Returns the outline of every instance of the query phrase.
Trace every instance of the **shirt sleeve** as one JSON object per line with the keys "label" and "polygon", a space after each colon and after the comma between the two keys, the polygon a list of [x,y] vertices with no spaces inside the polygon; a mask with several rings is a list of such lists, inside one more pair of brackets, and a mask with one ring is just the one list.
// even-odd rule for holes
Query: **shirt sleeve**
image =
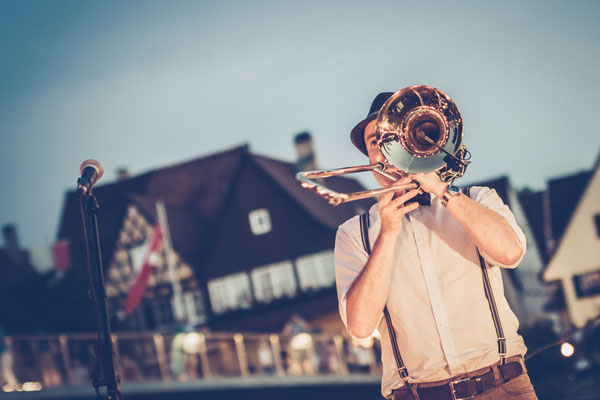
{"label": "shirt sleeve", "polygon": [[335,273],[339,310],[342,321],[348,330],[346,310],[346,296],[352,284],[367,263],[368,256],[357,236],[349,234],[346,229],[359,231],[358,223],[352,223],[354,219],[338,228],[336,236],[334,253]]}
{"label": "shirt sleeve", "polygon": [[507,205],[502,200],[495,190],[487,187],[477,187],[475,186],[471,188],[471,196],[474,200],[495,212],[504,218],[515,233],[523,249],[523,253],[520,259],[515,263],[511,265],[505,265],[498,262],[484,252],[480,250],[482,256],[490,265],[508,268],[515,268],[521,261],[525,253],[526,247],[526,237],[521,228],[519,227],[513,214]]}

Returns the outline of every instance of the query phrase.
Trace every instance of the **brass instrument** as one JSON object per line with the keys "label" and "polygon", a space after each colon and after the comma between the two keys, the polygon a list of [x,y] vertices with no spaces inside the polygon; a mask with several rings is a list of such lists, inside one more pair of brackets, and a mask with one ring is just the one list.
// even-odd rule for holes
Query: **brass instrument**
{"label": "brass instrument", "polygon": [[408,173],[423,173],[435,171],[442,181],[449,183],[463,175],[469,163],[470,154],[462,142],[463,132],[462,118],[456,104],[442,91],[433,87],[420,85],[408,87],[393,94],[383,105],[377,116],[376,141],[387,162],[337,169],[299,172],[296,177],[304,188],[310,189],[328,200],[331,205],[335,206],[342,203],[376,196],[393,191],[399,191],[419,188],[419,184],[414,181],[405,185],[351,193],[338,193],[312,180],[351,173],[370,171],[381,174],[395,181],[399,178],[397,174],[385,171],[391,166]]}

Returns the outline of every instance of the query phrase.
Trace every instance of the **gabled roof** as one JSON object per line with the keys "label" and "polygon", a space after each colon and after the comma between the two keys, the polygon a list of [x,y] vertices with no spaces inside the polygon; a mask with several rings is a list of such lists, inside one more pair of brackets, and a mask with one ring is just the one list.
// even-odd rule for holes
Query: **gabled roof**
{"label": "gabled roof", "polygon": [[[593,221],[593,214],[600,212],[600,166],[598,166],[593,174],[587,178],[587,182],[582,188],[578,188],[582,193],[576,198],[574,209],[569,212],[569,218],[563,230],[564,234],[560,238],[553,256],[544,275],[547,280],[562,275],[568,275],[582,268],[582,263],[591,265],[584,265],[583,270],[596,262],[598,253],[594,253],[599,244]],[[587,174],[581,173],[574,176],[578,180]],[[560,270],[560,266],[565,267]]]}
{"label": "gabled roof", "polygon": [[506,205],[511,206],[509,196],[510,184],[508,176],[499,176],[499,177],[487,180],[469,184],[468,186],[485,186],[496,190],[497,193]]}
{"label": "gabled roof", "polygon": [[[536,243],[545,262],[549,259],[552,249],[548,249],[548,239],[556,243],[560,240],[573,213],[592,174],[592,171],[582,171],[575,174],[549,180],[547,191],[532,191],[526,190],[519,193],[518,197],[535,239]],[[508,191],[510,185],[508,177],[502,176],[495,179],[477,183],[472,185],[491,187],[495,189],[504,202],[511,207]],[[549,209],[545,212],[544,196],[548,196]],[[550,224],[550,232],[546,233],[544,224]]]}
{"label": "gabled roof", "polygon": [[[374,203],[375,199],[368,199],[346,203],[333,207],[323,198],[315,193],[302,187],[295,177],[297,171],[293,164],[280,161],[262,156],[252,155],[252,160],[306,210],[310,214],[317,220],[325,226],[334,230],[343,222],[357,214],[361,209],[365,211]],[[330,188],[336,191],[346,193],[364,190],[364,188],[358,181],[345,177],[338,176],[327,178],[324,183]]]}
{"label": "gabled roof", "polygon": [[575,174],[549,180],[548,184],[548,188],[550,199],[550,206],[552,229],[552,236],[558,242],[564,233],[567,226],[592,175],[592,171],[582,171]]}
{"label": "gabled roof", "polygon": [[548,265],[544,274],[545,281],[562,280],[571,320],[576,326],[581,327],[591,318],[597,317],[598,313],[599,297],[590,294],[584,295],[577,293],[575,276],[598,273],[598,254],[600,254],[600,239],[594,221],[595,217],[600,214],[600,165],[596,165],[596,169],[586,185],[582,188],[583,192],[580,199],[576,202],[576,207],[565,228],[564,232]]}
{"label": "gabled roof", "polygon": [[[160,199],[166,204],[174,248],[189,261],[197,258],[207,244],[220,216],[240,167],[246,162],[252,162],[313,216],[319,223],[332,230],[345,220],[356,214],[358,207],[367,208],[374,200],[367,200],[332,207],[321,197],[301,187],[295,178],[294,164],[250,153],[246,145],[179,164],[153,170],[140,175],[116,182],[94,186],[94,192],[100,205],[99,222],[101,245],[105,262],[112,254],[127,207],[133,202],[148,216],[156,222],[154,203]],[[71,239],[71,254],[74,264],[83,264],[85,257],[78,198],[74,190],[67,192],[57,237]],[[329,178],[327,184],[336,190],[353,191],[364,189],[356,180],[342,177]]]}
{"label": "gabled roof", "polygon": [[582,171],[575,174],[549,180],[547,189],[539,191],[524,190],[519,193],[519,199],[524,210],[538,246],[545,262],[548,262],[557,244],[561,239],[570,220],[592,175],[592,171]]}
{"label": "gabled roof", "polygon": [[549,257],[548,239],[546,235],[546,225],[550,226],[547,218],[550,214],[547,206],[545,203],[546,191],[537,191],[525,190],[518,193],[519,201],[520,201],[540,252],[541,256],[545,264],[548,261]]}
{"label": "gabled roof", "polygon": [[[171,206],[186,208],[190,212],[197,214],[210,223],[216,218],[221,203],[241,158],[247,151],[247,146],[241,146],[236,148],[172,166],[158,169],[117,182],[94,186],[94,193],[100,206],[99,223],[101,246],[105,261],[112,252],[127,207],[136,195],[146,196],[153,199],[161,199]],[[85,259],[83,236],[77,195],[74,190],[67,192],[57,238],[70,238],[72,259],[75,264],[82,264]],[[138,203],[144,203],[139,196]]]}

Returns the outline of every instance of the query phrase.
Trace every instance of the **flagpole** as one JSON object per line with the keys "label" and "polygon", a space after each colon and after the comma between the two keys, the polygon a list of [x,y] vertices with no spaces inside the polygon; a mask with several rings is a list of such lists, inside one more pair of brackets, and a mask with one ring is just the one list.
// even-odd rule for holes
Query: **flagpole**
{"label": "flagpole", "polygon": [[156,203],[156,210],[159,224],[163,239],[163,246],[167,263],[169,278],[172,286],[175,316],[177,321],[182,321],[186,319],[181,286],[178,276],[175,256],[173,251],[170,233],[165,206],[163,200],[158,200]]}

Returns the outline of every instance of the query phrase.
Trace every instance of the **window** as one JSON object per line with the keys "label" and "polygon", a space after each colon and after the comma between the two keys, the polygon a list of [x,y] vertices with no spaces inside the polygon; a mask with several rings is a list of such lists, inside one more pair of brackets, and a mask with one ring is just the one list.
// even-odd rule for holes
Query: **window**
{"label": "window", "polygon": [[265,266],[254,269],[251,273],[253,288],[256,300],[263,302],[269,302],[275,299],[286,297],[293,297],[296,293],[296,282],[293,269],[293,264],[289,261],[279,263]]}
{"label": "window", "polygon": [[249,276],[245,273],[239,273],[220,278],[214,279],[208,282],[208,288],[212,309],[215,314],[221,314],[231,310],[251,308],[252,302],[252,297]]}
{"label": "window", "polygon": [[574,285],[576,290],[577,297],[582,298],[587,297],[596,296],[600,294],[600,269],[598,270],[589,272],[578,275],[573,276]]}
{"label": "window", "polygon": [[141,267],[145,256],[148,250],[148,246],[146,242],[142,244],[134,247],[129,248],[129,253],[132,271],[135,274]]}
{"label": "window", "polygon": [[597,236],[600,237],[600,212],[599,214],[595,214],[594,219],[596,230]]}
{"label": "window", "polygon": [[333,286],[335,283],[335,277],[333,255],[333,251],[326,251],[301,257],[296,260],[296,265],[298,273],[300,288],[305,291],[308,290],[316,290],[322,288]]}
{"label": "window", "polygon": [[137,322],[147,330],[159,328],[159,327],[170,324],[174,322],[174,317],[170,299],[169,297],[159,298],[157,297],[150,301],[140,307],[141,311],[141,316],[143,320]]}
{"label": "window", "polygon": [[154,319],[157,326],[166,325],[172,323],[174,320],[173,310],[171,307],[171,303],[170,298],[161,298],[156,300],[152,306],[154,315]]}
{"label": "window", "polygon": [[198,291],[191,292],[187,292],[183,294],[183,300],[185,304],[185,308],[188,321],[193,324],[203,323],[206,322],[206,312],[202,295],[202,292]]}
{"label": "window", "polygon": [[250,212],[248,216],[251,230],[254,235],[260,235],[265,234],[271,231],[272,227],[271,222],[270,215],[267,209],[262,208]]}

